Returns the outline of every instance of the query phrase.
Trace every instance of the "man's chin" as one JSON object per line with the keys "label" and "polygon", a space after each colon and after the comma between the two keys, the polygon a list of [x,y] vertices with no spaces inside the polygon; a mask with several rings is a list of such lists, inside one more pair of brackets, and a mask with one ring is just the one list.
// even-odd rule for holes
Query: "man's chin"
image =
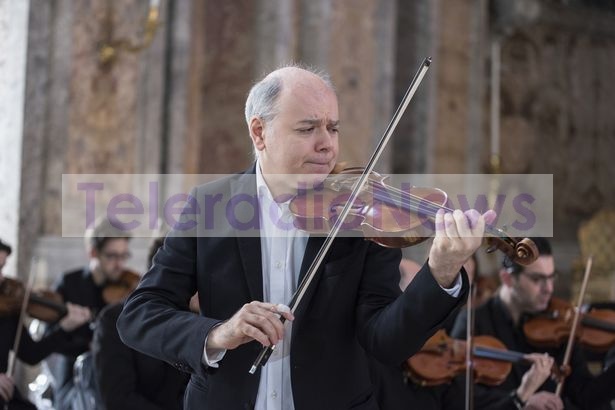
{"label": "man's chin", "polygon": [[293,181],[293,188],[296,188],[298,190],[313,189],[319,187],[329,174],[329,173],[307,173],[305,174],[298,174],[294,176]]}
{"label": "man's chin", "polygon": [[108,281],[112,283],[116,283],[120,280],[122,275],[122,271],[119,271],[119,272],[107,275]]}
{"label": "man's chin", "polygon": [[306,174],[321,175],[327,175],[332,172],[333,166],[329,163],[306,163],[303,168],[304,168]]}

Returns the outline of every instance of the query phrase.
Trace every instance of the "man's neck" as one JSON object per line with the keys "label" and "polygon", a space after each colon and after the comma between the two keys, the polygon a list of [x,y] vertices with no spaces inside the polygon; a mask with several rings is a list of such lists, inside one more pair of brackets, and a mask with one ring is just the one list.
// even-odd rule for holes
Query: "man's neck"
{"label": "man's neck", "polygon": [[499,292],[499,297],[503,304],[506,308],[511,316],[514,324],[517,325],[523,312],[521,308],[518,304],[515,299],[512,295],[511,289],[505,286],[502,286]]}
{"label": "man's neck", "polygon": [[[289,196],[297,195],[296,189],[294,190],[290,185],[288,180],[282,175],[267,173],[267,169],[263,169],[263,166],[259,160],[256,165],[260,174],[272,197],[276,202],[283,202],[289,198]],[[284,201],[280,201],[281,198]]]}

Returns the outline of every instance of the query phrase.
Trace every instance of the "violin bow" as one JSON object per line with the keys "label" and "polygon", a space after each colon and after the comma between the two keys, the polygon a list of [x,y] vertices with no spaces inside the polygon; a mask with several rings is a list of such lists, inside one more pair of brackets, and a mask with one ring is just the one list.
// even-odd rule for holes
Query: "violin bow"
{"label": "violin bow", "polygon": [[21,338],[25,314],[33,285],[34,283],[36,269],[33,268],[37,265],[37,257],[32,257],[31,269],[28,282],[22,302],[14,341],[13,348],[9,353],[6,375],[12,377],[14,370],[15,362]]}
{"label": "violin bow", "polygon": [[569,365],[573,345],[578,326],[580,316],[580,312],[584,297],[592,265],[593,255],[590,255],[587,261],[583,280],[579,295],[578,302],[576,307],[571,330],[568,340],[564,357],[562,364],[560,368],[562,371],[563,375],[558,382],[555,394],[561,396],[566,375],[566,370]]}
{"label": "violin bow", "polygon": [[469,285],[468,300],[466,304],[467,315],[466,320],[466,367],[465,371],[466,375],[465,386],[465,410],[473,410],[474,406],[473,401],[474,373],[473,349],[474,335],[474,312],[473,299],[476,288],[474,282],[478,273],[475,271],[473,280],[470,281]]}
{"label": "violin bow", "polygon": [[[377,162],[380,157],[411,100],[423,79],[431,63],[431,58],[427,57],[423,62],[413,78],[401,102],[393,116],[363,172],[354,185],[350,196],[335,222],[330,232],[310,266],[304,278],[291,299],[289,306],[292,313],[294,313],[326,255],[359,194],[365,185]],[[260,366],[264,366],[272,353],[275,346],[264,346],[249,371],[253,375]],[[285,320],[284,317],[279,318],[284,324]]]}

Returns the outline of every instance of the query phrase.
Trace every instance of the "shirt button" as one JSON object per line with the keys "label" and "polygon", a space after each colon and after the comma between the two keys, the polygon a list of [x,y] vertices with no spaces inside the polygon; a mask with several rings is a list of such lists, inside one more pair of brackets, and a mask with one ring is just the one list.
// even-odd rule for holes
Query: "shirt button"
{"label": "shirt button", "polygon": [[282,268],[282,262],[278,261],[275,263],[275,267],[278,269]]}
{"label": "shirt button", "polygon": [[274,399],[276,399],[278,395],[276,391],[275,390],[271,393],[271,397]]}

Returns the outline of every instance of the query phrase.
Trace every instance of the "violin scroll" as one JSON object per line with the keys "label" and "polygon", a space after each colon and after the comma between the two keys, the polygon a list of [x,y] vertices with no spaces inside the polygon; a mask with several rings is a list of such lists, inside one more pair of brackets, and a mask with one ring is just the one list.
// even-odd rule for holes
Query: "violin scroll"
{"label": "violin scroll", "polygon": [[488,237],[487,240],[489,247],[486,252],[490,253],[499,250],[516,263],[521,265],[526,266],[534,262],[538,258],[539,252],[536,246],[532,240],[528,238],[524,238],[520,239],[516,238],[512,238],[506,235],[499,228],[494,230],[500,235]]}

